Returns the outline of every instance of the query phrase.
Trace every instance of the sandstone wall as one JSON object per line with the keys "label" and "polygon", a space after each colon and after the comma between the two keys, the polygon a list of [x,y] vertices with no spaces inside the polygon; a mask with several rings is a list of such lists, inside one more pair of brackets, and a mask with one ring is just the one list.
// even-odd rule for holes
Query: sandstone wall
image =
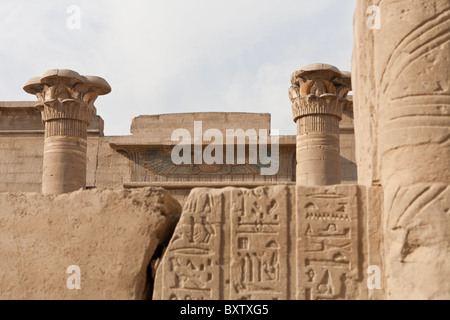
{"label": "sandstone wall", "polygon": [[[144,292],[147,284],[151,284],[151,279],[147,279],[147,268],[156,248],[168,240],[181,211],[179,204],[163,189],[143,189],[136,191],[121,191],[101,190],[80,191],[59,196],[44,196],[40,194],[26,194],[0,193],[0,299],[142,299],[146,297]],[[81,290],[68,290],[67,281],[72,274],[66,273],[68,267],[74,265],[79,266],[81,271]]]}
{"label": "sandstone wall", "polygon": [[129,158],[127,158],[125,154],[112,149],[110,145],[111,139],[110,137],[104,137],[99,139],[98,144],[98,158],[96,159],[96,170],[94,174],[96,178],[93,186],[101,188],[123,189],[123,184],[129,181],[131,167]]}
{"label": "sandstone wall", "polygon": [[8,136],[0,136],[0,192],[40,192],[42,180],[44,138],[40,135],[31,135],[26,137]]}
{"label": "sandstone wall", "polygon": [[[217,168],[196,166],[192,175],[190,166],[166,173],[151,169],[155,161],[170,161],[170,149],[175,144],[170,140],[172,131],[177,128],[183,128],[193,131],[194,121],[203,121],[203,131],[212,128],[219,128],[225,135],[225,129],[241,129],[246,130],[252,128],[270,130],[270,114],[227,113],[194,113],[188,114],[142,116],[134,119],[131,128],[133,136],[103,137],[103,120],[98,116],[94,116],[88,131],[87,160],[87,187],[120,189],[125,188],[156,187],[166,187],[180,202],[184,202],[191,189],[202,185],[205,181],[211,183],[206,187],[213,187],[211,184],[218,183],[218,187],[224,187],[231,183],[241,183],[240,187],[255,186],[269,184],[295,183],[295,136],[280,136],[280,170],[276,177],[260,177],[252,166],[231,168],[236,172],[231,176],[223,175],[228,169],[217,172]],[[0,192],[41,192],[44,142],[44,128],[39,111],[34,106],[37,102],[0,102]],[[341,170],[342,182],[346,184],[355,183],[357,178],[356,172],[353,121],[353,110],[344,110],[340,133],[341,147]]]}
{"label": "sandstone wall", "polygon": [[346,108],[343,112],[342,120],[340,123],[340,145],[341,165],[340,163],[341,171],[341,184],[355,184],[358,180],[356,161],[355,148],[355,140],[354,121],[353,108]]}
{"label": "sandstone wall", "polygon": [[[44,128],[42,121],[40,112],[34,108],[35,102],[0,102],[0,192],[41,192],[42,184],[43,164],[44,142]],[[87,154],[87,186],[96,186],[96,173],[98,164],[99,139],[103,134],[103,119],[95,114],[88,129]]]}
{"label": "sandstone wall", "polygon": [[185,204],[182,216],[164,256],[158,267],[153,298],[167,300],[326,300],[363,299],[382,299],[384,295],[383,286],[378,290],[367,290],[367,270],[370,262],[383,269],[381,258],[383,251],[382,236],[380,232],[382,197],[381,189],[352,186],[313,187],[291,187],[285,186],[263,187],[252,190],[237,188],[213,189],[194,189]]}
{"label": "sandstone wall", "polygon": [[264,129],[270,132],[271,128],[271,114],[248,113],[204,112],[202,113],[167,114],[159,115],[150,115],[140,116],[133,119],[130,130],[133,136],[147,137],[147,141],[152,141],[164,142],[171,141],[172,132],[176,129],[187,129],[190,133],[194,138],[194,121],[202,122],[203,131],[210,129],[217,129],[221,131],[225,137],[227,129],[241,129],[245,131],[249,129]]}

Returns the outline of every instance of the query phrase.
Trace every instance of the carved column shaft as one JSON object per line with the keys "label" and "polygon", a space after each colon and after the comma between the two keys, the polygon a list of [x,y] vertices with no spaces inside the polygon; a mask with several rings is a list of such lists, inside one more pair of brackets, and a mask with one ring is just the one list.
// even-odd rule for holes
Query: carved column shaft
{"label": "carved column shaft", "polygon": [[92,118],[96,111],[94,103],[98,96],[109,93],[111,89],[107,82],[101,78],[89,76],[84,77],[73,71],[67,70],[50,70],[41,78],[32,78],[24,87],[25,91],[38,97],[39,102],[36,106],[41,112],[45,130],[44,162],[42,188],[43,194],[61,194],[75,191],[86,186],[86,173],[87,129]]}
{"label": "carved column shaft", "polygon": [[[365,175],[379,178],[384,191],[384,227],[386,290],[388,299],[450,299],[450,283],[447,278],[450,273],[450,125],[450,6],[449,0],[375,1],[363,0],[358,2],[355,21],[355,52],[353,65],[356,73],[355,82],[355,122],[365,124],[356,127],[360,150],[366,151],[366,145],[373,144],[371,157],[357,157]],[[381,23],[380,29],[367,28],[367,7],[377,5]]]}
{"label": "carved column shaft", "polygon": [[341,73],[337,68],[323,64],[316,64],[305,67],[291,76],[292,86],[289,91],[292,104],[294,120],[297,125],[297,185],[330,185],[341,184],[339,129],[339,123],[342,118],[342,113],[346,103],[352,103],[346,97],[350,89],[350,78],[348,74]]}

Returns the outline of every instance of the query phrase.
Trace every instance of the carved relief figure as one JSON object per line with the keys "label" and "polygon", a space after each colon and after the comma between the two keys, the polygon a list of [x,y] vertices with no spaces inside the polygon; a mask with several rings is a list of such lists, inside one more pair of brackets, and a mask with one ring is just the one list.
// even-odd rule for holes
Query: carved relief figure
{"label": "carved relief figure", "polygon": [[263,256],[263,261],[264,277],[266,281],[279,281],[279,248],[277,242],[270,242],[267,246]]}

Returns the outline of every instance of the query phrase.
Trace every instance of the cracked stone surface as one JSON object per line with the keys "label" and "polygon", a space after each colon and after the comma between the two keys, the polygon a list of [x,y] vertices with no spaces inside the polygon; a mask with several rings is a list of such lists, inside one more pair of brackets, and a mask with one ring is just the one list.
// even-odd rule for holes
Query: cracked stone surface
{"label": "cracked stone surface", "polygon": [[[0,194],[0,299],[143,299],[147,278],[147,268],[156,248],[170,237],[181,210],[180,206],[165,189],[147,189],[133,191],[91,190],[56,196],[44,196],[40,194]],[[74,265],[80,268],[81,290],[68,290],[67,281],[72,274],[66,273],[68,267]]]}

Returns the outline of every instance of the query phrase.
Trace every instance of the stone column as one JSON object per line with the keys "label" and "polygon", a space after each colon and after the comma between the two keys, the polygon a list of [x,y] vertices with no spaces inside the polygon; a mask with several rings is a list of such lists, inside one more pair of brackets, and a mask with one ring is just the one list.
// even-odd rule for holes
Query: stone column
{"label": "stone column", "polygon": [[289,91],[289,95],[292,102],[293,116],[297,126],[297,185],[333,185],[340,184],[341,180],[340,157],[339,125],[344,107],[351,102],[347,97],[348,92],[351,91],[350,73],[343,73],[335,67],[325,64],[313,64],[303,68],[292,75],[291,80],[292,86]]}
{"label": "stone column", "polygon": [[[353,59],[355,94],[355,115],[357,146],[361,155],[358,159],[361,177],[371,176],[374,184],[379,180],[384,191],[384,218],[385,270],[387,282],[387,299],[450,299],[450,78],[450,2],[446,0],[381,1],[360,0],[355,15],[355,47]],[[375,28],[368,22],[377,16],[381,23]],[[365,156],[369,144],[372,152]],[[372,183],[369,179],[363,183]]]}
{"label": "stone column", "polygon": [[109,84],[102,78],[90,76],[81,76],[76,72],[69,70],[50,70],[40,78],[31,78],[24,87],[25,92],[38,96],[39,103],[35,106],[41,111],[45,132],[44,163],[42,185],[42,193],[47,194],[59,194],[72,192],[86,187],[86,171],[87,129],[93,116],[97,112],[93,104],[99,95],[108,94],[111,90]]}

